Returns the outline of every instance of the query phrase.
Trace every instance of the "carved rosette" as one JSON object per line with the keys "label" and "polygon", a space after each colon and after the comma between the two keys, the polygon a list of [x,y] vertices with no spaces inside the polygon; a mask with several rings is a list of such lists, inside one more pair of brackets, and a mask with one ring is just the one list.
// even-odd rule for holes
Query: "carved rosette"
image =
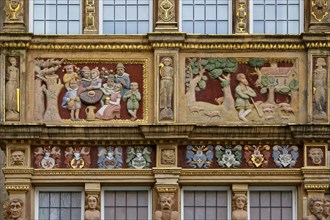
{"label": "carved rosette", "polygon": [[96,27],[97,13],[96,11],[97,9],[96,5],[95,0],[86,0],[85,3],[85,18],[84,33],[87,34],[97,34],[98,31]]}
{"label": "carved rosette", "polygon": [[329,11],[328,5],[328,1],[326,0],[312,0],[311,3],[311,14],[314,20],[318,22],[324,22],[328,15],[328,9]]}
{"label": "carved rosette", "polygon": [[242,33],[248,33],[248,1],[246,0],[239,0],[237,1],[236,2],[236,33],[244,34]]}

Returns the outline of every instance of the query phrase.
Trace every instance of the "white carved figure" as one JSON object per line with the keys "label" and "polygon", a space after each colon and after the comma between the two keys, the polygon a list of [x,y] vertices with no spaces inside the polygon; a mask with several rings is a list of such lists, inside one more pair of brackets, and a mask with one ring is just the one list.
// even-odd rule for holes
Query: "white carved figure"
{"label": "white carved figure", "polygon": [[18,106],[19,99],[18,95],[19,95],[19,84],[19,75],[20,71],[18,67],[17,66],[17,61],[15,57],[9,57],[8,59],[10,66],[8,66],[6,76],[6,85],[5,100],[6,116],[6,120],[19,120],[19,104]]}

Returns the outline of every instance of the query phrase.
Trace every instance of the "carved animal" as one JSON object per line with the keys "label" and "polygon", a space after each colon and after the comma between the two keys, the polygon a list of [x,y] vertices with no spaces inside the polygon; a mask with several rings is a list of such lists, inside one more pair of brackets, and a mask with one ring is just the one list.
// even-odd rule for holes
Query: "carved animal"
{"label": "carved animal", "polygon": [[221,105],[224,101],[224,97],[218,97],[220,98],[215,98],[215,102],[219,105]]}
{"label": "carved animal", "polygon": [[267,120],[271,120],[274,119],[274,116],[269,115],[264,117],[266,121]]}
{"label": "carved animal", "polygon": [[189,109],[191,112],[192,113],[196,112],[197,113],[202,112],[200,111],[204,111],[204,108],[203,107],[195,106],[190,106]]}
{"label": "carved animal", "polygon": [[207,111],[203,113],[210,118],[217,117],[221,117],[221,115],[220,111]]}
{"label": "carved animal", "polygon": [[281,119],[284,120],[289,120],[289,116],[281,116]]}
{"label": "carved animal", "polygon": [[263,103],[262,106],[264,108],[273,108],[276,106],[274,104],[268,103]]}
{"label": "carved animal", "polygon": [[263,108],[263,112],[266,113],[266,112],[269,113],[274,113],[273,108]]}
{"label": "carved animal", "polygon": [[280,103],[277,105],[281,108],[286,107],[290,107],[290,104],[288,103]]}
{"label": "carved animal", "polygon": [[283,107],[282,106],[281,111],[288,113],[294,113],[294,109],[291,107]]}

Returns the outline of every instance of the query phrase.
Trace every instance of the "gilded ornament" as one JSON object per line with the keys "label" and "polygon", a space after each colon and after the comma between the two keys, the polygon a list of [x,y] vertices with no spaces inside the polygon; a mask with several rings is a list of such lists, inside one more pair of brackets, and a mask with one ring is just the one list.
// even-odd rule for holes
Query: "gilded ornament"
{"label": "gilded ornament", "polygon": [[160,4],[159,9],[160,7],[159,18],[165,22],[168,22],[172,20],[175,16],[174,7],[174,2],[173,4],[172,0],[163,0]]}
{"label": "gilded ornament", "polygon": [[250,167],[263,167],[267,165],[268,165],[270,154],[269,149],[270,151],[270,146],[268,145],[247,145],[244,147],[245,153],[244,151],[244,156],[246,161]]}
{"label": "gilded ornament", "polygon": [[6,13],[6,17],[8,21],[23,21],[23,2],[20,1],[22,0],[6,0],[6,4],[4,9]]}
{"label": "gilded ornament", "polygon": [[28,185],[6,185],[6,190],[9,191],[28,191],[30,188],[30,186]]}
{"label": "gilded ornament", "polygon": [[328,1],[326,0],[312,0],[311,5],[312,3],[312,15],[318,22],[322,22],[328,15]]}

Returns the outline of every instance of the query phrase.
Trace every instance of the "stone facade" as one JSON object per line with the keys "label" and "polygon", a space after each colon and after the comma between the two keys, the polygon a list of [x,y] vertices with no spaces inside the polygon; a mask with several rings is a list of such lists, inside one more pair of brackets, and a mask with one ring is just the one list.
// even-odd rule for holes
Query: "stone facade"
{"label": "stone facade", "polygon": [[310,201],[317,200],[324,205],[329,194],[329,182],[328,145],[330,138],[329,115],[329,39],[330,22],[325,12],[328,2],[320,8],[314,6],[321,1],[308,0],[305,5],[305,31],[298,35],[248,35],[249,9],[247,1],[235,0],[234,35],[190,35],[178,30],[178,1],[168,0],[157,0],[154,6],[158,14],[153,32],[143,35],[98,35],[98,1],[87,1],[83,4],[86,8],[83,35],[35,35],[28,32],[27,25],[28,1],[18,1],[21,6],[19,20],[10,6],[11,1],[7,0],[3,7],[9,15],[0,26],[0,66],[2,74],[0,80],[0,139],[1,143],[0,158],[0,204],[17,204],[22,211],[18,216],[23,219],[34,219],[38,208],[34,205],[39,198],[35,197],[38,187],[78,187],[83,193],[83,210],[87,212],[86,216],[101,216],[104,188],[145,186],[151,189],[152,198],[149,203],[152,219],[182,219],[185,187],[224,187],[229,193],[228,217],[237,219],[251,215],[246,207],[251,204],[250,191],[267,186],[278,187],[293,187],[296,203],[293,216],[298,219],[309,218],[318,215]]}

